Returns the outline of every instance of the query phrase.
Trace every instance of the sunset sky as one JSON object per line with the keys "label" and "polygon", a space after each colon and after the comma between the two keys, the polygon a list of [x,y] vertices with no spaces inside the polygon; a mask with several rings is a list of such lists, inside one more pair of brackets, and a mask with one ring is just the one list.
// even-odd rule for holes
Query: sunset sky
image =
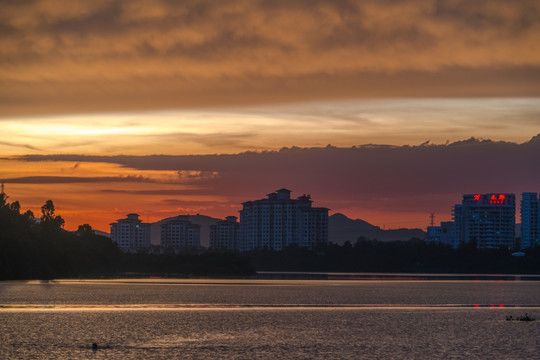
{"label": "sunset sky", "polygon": [[291,1],[156,1],[0,1],[0,178],[10,199],[37,213],[45,201],[51,198],[70,231],[84,222],[108,232],[108,224],[134,211],[146,222],[176,215],[198,213],[218,217],[237,214],[243,201],[258,199],[281,187],[290,188],[296,197],[309,192],[317,205],[383,227],[426,227],[433,211],[437,221],[450,220],[452,204],[459,202],[463,193],[540,191],[540,87],[540,2],[534,0]]}

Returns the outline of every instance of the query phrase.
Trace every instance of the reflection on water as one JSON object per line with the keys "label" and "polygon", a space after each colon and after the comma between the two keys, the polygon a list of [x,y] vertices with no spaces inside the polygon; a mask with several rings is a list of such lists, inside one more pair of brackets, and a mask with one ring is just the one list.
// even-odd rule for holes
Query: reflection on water
{"label": "reflection on water", "polygon": [[469,305],[476,304],[533,305],[540,304],[540,281],[405,281],[315,280],[218,280],[214,279],[194,280],[166,280],[152,279],[138,280],[128,280],[58,281],[46,283],[0,282],[0,304],[76,305],[207,304],[250,305],[297,304],[345,305],[349,304],[378,305]]}
{"label": "reflection on water", "polygon": [[527,309],[533,309],[540,308],[538,304],[517,305],[493,304],[448,304],[430,305],[424,304],[420,305],[400,304],[369,305],[363,304],[149,304],[127,305],[58,305],[18,304],[5,304],[0,306],[0,311],[6,312],[51,311],[169,311],[204,310],[231,311],[236,310],[240,311],[245,310],[328,310],[336,309],[339,310],[400,309],[425,309],[423,310],[474,308],[491,308],[508,309],[512,308]]}
{"label": "reflection on water", "polygon": [[[304,358],[337,359],[401,359],[405,358],[438,359],[456,358],[479,359],[537,359],[537,339],[540,334],[538,322],[524,323],[504,321],[505,312],[487,309],[472,309],[426,310],[360,310],[352,311],[334,310],[308,311],[302,310],[280,311],[269,310],[144,312],[111,312],[107,311],[85,312],[38,312],[0,313],[0,358],[44,358],[67,359],[97,358],[112,359],[140,358],[153,359],[165,358],[232,359],[300,359]],[[90,349],[94,341],[101,347],[95,352]]]}
{"label": "reflection on water", "polygon": [[440,274],[418,273],[336,273],[314,272],[289,272],[270,271],[266,272],[257,272],[257,278],[262,279],[272,279],[289,280],[300,279],[323,280],[374,280],[378,281],[385,280],[476,280],[491,280],[532,281],[540,281],[540,275],[502,274]]}
{"label": "reflection on water", "polygon": [[[168,358],[225,359],[324,359],[439,359],[456,358],[479,359],[538,359],[538,339],[540,335],[540,321],[529,322],[505,321],[507,315],[518,316],[526,313],[540,319],[540,281],[397,281],[242,280],[110,280],[35,282],[0,282],[0,359],[27,358],[84,359]],[[94,342],[99,345],[98,350],[91,350]]]}

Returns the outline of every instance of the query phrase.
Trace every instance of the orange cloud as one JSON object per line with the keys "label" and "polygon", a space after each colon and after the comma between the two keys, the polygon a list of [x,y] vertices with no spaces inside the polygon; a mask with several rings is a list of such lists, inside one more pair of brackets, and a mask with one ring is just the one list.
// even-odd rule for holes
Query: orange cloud
{"label": "orange cloud", "polygon": [[[365,100],[287,104],[267,106],[189,110],[50,116],[5,118],[0,123],[3,136],[10,141],[0,141],[0,153],[5,156],[26,153],[43,154],[68,153],[141,155],[152,154],[196,154],[233,153],[251,150],[276,150],[284,146],[297,146],[304,147],[333,145],[338,146],[350,146],[363,143],[416,144],[429,140],[433,143],[443,143],[473,136],[519,142],[527,141],[531,135],[539,132],[540,100],[536,98],[423,99],[411,99]],[[209,177],[220,175],[211,173],[199,174],[185,172],[174,175],[186,178],[197,176]],[[105,173],[98,176],[116,176]],[[25,176],[37,176],[31,173]]]}
{"label": "orange cloud", "polygon": [[537,44],[540,33],[540,6],[537,1],[430,1],[418,0],[406,2],[370,1],[277,1],[273,2],[236,0],[224,2],[184,1],[180,3],[157,1],[72,1],[69,5],[51,0],[33,3],[15,2],[4,4],[0,19],[4,30],[0,34],[0,83],[1,112],[11,114],[90,111],[118,109],[167,108],[364,96],[470,95],[539,95],[540,49]]}

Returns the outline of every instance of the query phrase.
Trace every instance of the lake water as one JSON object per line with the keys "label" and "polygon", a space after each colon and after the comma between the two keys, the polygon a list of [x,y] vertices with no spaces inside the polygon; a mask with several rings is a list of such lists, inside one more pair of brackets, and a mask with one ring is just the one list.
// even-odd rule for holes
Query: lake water
{"label": "lake water", "polygon": [[[540,281],[466,280],[248,280],[163,280],[125,280],[103,280],[35,282],[0,282],[0,359],[170,359],[478,359],[539,359],[540,355]],[[526,313],[539,319],[531,322],[506,321],[506,316],[517,317]],[[95,342],[100,346],[96,351],[90,345]]]}

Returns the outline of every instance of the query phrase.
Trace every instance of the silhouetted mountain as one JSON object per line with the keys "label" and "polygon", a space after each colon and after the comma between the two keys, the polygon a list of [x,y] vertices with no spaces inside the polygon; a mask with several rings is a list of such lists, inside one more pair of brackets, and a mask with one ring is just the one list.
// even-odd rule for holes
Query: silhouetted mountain
{"label": "silhouetted mountain", "polygon": [[525,143],[527,144],[531,144],[540,142],[540,133],[538,134],[537,135],[532,137],[528,142]]}
{"label": "silhouetted mountain", "polygon": [[[329,241],[341,245],[348,241],[354,244],[358,238],[362,236],[371,240],[376,239],[380,241],[389,241],[408,240],[412,238],[417,238],[424,239],[426,234],[422,229],[408,229],[404,228],[400,229],[384,230],[361,219],[351,219],[341,213],[337,213],[329,216]],[[198,214],[196,215],[189,215],[189,220],[193,223],[201,226],[200,233],[201,246],[209,247],[209,226],[213,225],[221,219]],[[157,245],[160,243],[160,225],[165,222],[173,219],[177,216],[163,219],[151,224],[151,243]]]}
{"label": "silhouetted mountain", "polygon": [[[212,217],[204,215],[196,214],[198,215],[189,215],[189,220],[194,224],[201,225],[200,232],[200,238],[201,246],[208,247],[209,245],[209,226],[213,225],[217,222],[222,219]],[[166,218],[151,224],[151,243],[156,245],[160,245],[160,225],[165,222],[176,218],[176,216],[172,217]]]}
{"label": "silhouetted mountain", "polygon": [[380,241],[389,241],[408,240],[412,238],[417,238],[424,239],[426,234],[422,229],[408,229],[404,228],[400,229],[384,230],[365,221],[360,219],[351,219],[341,213],[337,213],[329,216],[329,241],[341,245],[348,241],[354,244],[360,236],[371,240],[376,239]]}

